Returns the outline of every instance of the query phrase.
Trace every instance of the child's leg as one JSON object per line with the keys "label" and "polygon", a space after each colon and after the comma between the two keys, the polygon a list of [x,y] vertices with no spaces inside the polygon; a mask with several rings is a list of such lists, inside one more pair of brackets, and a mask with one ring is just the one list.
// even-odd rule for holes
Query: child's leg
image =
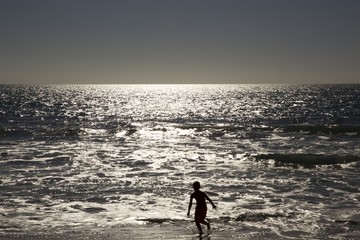
{"label": "child's leg", "polygon": [[210,223],[205,220],[204,221],[200,223],[207,225],[207,229],[209,230],[210,228],[211,230]]}
{"label": "child's leg", "polygon": [[204,234],[203,233],[202,230],[200,223],[201,222],[196,221],[196,225],[199,231],[200,235]]}
{"label": "child's leg", "polygon": [[211,229],[210,224],[210,223],[205,221],[206,225],[207,225],[207,229],[210,230]]}

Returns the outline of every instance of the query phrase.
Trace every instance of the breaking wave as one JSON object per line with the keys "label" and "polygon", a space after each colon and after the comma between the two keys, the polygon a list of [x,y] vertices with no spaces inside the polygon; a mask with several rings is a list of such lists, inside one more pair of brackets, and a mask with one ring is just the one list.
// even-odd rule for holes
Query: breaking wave
{"label": "breaking wave", "polygon": [[305,166],[326,165],[341,164],[345,164],[353,162],[359,162],[360,158],[359,156],[349,155],[334,155],[314,154],[262,154],[255,156],[255,160],[274,160],[278,163],[286,165],[296,165]]}
{"label": "breaking wave", "polygon": [[279,129],[285,132],[299,132],[309,134],[316,134],[337,135],[343,135],[347,134],[352,135],[359,137],[360,135],[360,126],[356,126],[352,125],[353,126],[341,125],[330,126],[324,125],[289,125],[291,126],[286,126]]}

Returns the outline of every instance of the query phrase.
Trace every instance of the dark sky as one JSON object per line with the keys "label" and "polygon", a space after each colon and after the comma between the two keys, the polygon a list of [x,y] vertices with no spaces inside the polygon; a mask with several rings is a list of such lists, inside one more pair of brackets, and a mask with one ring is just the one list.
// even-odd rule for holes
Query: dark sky
{"label": "dark sky", "polygon": [[23,0],[0,0],[0,83],[360,83],[360,0],[167,0]]}

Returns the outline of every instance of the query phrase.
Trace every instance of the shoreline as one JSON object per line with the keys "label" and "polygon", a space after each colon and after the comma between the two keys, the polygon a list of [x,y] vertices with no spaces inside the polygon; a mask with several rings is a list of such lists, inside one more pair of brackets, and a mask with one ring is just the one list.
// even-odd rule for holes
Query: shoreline
{"label": "shoreline", "polygon": [[205,235],[199,237],[198,231],[193,221],[185,221],[163,222],[148,222],[144,224],[121,224],[103,227],[89,226],[80,226],[76,227],[64,226],[60,228],[50,228],[47,230],[37,230],[33,228],[25,229],[17,231],[0,232],[0,240],[98,240],[155,240],[159,239],[168,240],[241,240],[263,240],[274,239],[278,240],[299,239],[334,239],[343,240],[347,239],[352,240],[358,239],[360,232],[358,226],[358,222],[354,221],[354,223],[348,222],[331,227],[325,224],[320,228],[312,232],[300,226],[290,229],[291,222],[283,222],[283,229],[267,226],[266,222],[261,222],[243,221],[238,222],[230,221],[212,221],[211,224],[212,229],[209,236],[207,234],[206,227],[202,225]]}
{"label": "shoreline", "polygon": [[0,233],[0,240],[70,240],[74,239],[79,240],[120,240],[146,240],[164,239],[169,240],[174,239],[185,239],[194,240],[198,239],[207,240],[236,239],[250,240],[251,239],[267,239],[271,238],[280,239],[279,237],[269,233],[242,231],[240,226],[235,229],[226,228],[218,226],[214,227],[210,235],[204,235],[199,238],[195,224],[192,222],[180,222],[175,223],[149,223],[142,225],[120,225],[107,228],[100,228],[67,229],[61,231],[57,230],[43,231],[36,232],[33,230],[18,232]]}

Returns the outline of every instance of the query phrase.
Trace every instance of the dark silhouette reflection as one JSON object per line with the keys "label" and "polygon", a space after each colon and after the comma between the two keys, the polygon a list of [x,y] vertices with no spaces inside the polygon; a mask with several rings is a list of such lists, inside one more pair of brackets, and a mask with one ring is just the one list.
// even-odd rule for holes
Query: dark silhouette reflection
{"label": "dark silhouette reflection", "polygon": [[207,194],[201,191],[200,190],[200,183],[196,180],[193,184],[193,186],[194,192],[191,194],[190,199],[187,216],[188,215],[189,217],[192,204],[192,202],[195,197],[196,201],[196,204],[197,202],[195,213],[195,222],[200,234],[200,240],[203,233],[203,232],[200,224],[204,224],[207,226],[208,232],[211,228],[210,223],[205,220],[207,212],[207,208],[206,201],[207,200],[211,203],[214,209],[216,209],[216,207],[212,201],[207,195]]}
{"label": "dark silhouette reflection", "polygon": [[211,240],[211,236],[209,235],[201,235],[197,236],[191,239],[194,240],[198,240],[196,239],[203,240]]}

